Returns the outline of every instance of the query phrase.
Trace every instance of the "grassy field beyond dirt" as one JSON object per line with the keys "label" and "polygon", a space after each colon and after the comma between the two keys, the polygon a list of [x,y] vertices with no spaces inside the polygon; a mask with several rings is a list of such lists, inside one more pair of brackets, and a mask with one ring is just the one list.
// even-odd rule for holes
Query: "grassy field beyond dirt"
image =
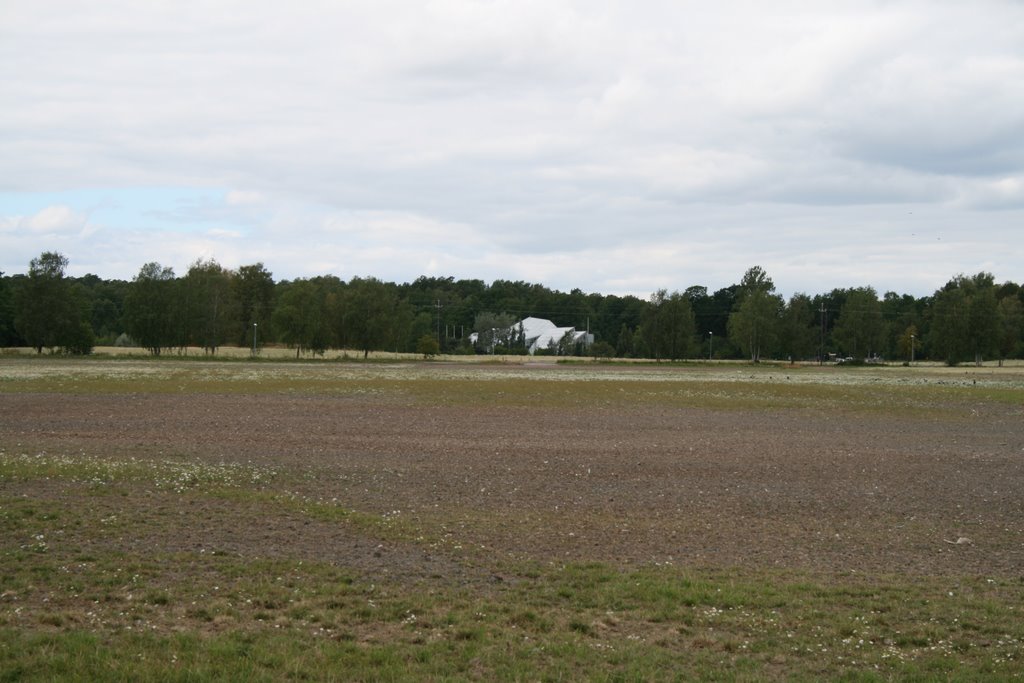
{"label": "grassy field beyond dirt", "polygon": [[727,365],[656,366],[208,361],[4,357],[0,370],[0,680],[282,680],[784,680],[994,679],[1021,677],[1024,597],[1024,368],[835,368]]}

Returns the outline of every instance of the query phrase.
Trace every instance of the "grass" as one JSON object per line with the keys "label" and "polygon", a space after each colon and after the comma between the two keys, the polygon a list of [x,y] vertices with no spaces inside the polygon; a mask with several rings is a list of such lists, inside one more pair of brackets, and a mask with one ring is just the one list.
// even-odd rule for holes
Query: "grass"
{"label": "grass", "polygon": [[0,391],[7,393],[55,392],[82,395],[123,393],[324,395],[357,398],[366,396],[422,405],[474,405],[484,401],[491,405],[514,407],[571,407],[614,408],[623,404],[697,407],[718,410],[774,409],[779,410],[841,410],[872,414],[897,414],[909,417],[961,417],[987,405],[1014,406],[1024,403],[1024,374],[1019,367],[970,369],[950,372],[942,368],[889,368],[846,370],[808,366],[713,366],[645,367],[607,372],[596,366],[562,368],[557,372],[528,370],[518,367],[469,365],[437,366],[412,363],[393,365],[340,364],[317,362],[298,363],[182,362],[169,359],[152,360],[118,359],[0,359]]}
{"label": "grass", "polygon": [[[827,574],[747,567],[617,566],[610,561],[557,563],[505,558],[439,543],[443,518],[423,527],[414,521],[346,509],[344,502],[309,499],[292,491],[306,473],[262,466],[197,462],[186,458],[141,459],[87,456],[76,452],[24,452],[14,444],[0,444],[0,680],[259,680],[608,680],[1002,680],[1024,676],[1024,577]],[[512,375],[500,368],[481,368],[473,378],[430,370],[293,365],[250,374],[246,365],[55,361],[0,363],[1,392],[120,392],[373,394],[379,400],[458,405],[487,400],[503,405],[575,406],[586,400],[600,410],[622,404],[679,405],[711,409],[834,410],[866,414],[883,411],[908,417],[965,419],[970,409],[1024,404],[1020,375],[969,386],[950,375],[895,375],[883,382],[866,373],[844,383],[786,380],[757,369],[736,377],[697,369],[612,379],[572,367],[556,378]],[[226,510],[244,509],[257,521],[279,514],[345,527],[357,535],[445,554],[479,579],[461,583],[442,576],[379,577],[305,557],[247,554],[210,548],[131,551],[110,539],[155,537],[167,532],[168,517],[213,501]]]}
{"label": "grass", "polygon": [[[1017,612],[1024,588],[1013,581],[908,582],[897,578],[828,580],[776,572],[655,570],[621,572],[600,563],[542,568],[505,589],[482,593],[448,588],[422,592],[402,586],[355,581],[332,566],[282,561],[245,562],[233,557],[207,557],[185,580],[168,577],[161,567],[195,561],[184,557],[138,558],[119,556],[92,560],[74,588],[93,598],[80,607],[67,597],[48,607],[34,603],[0,621],[0,667],[11,680],[158,680],[235,678],[282,679],[393,680],[485,679],[490,680],[693,680],[759,680],[784,674],[788,680],[926,678],[938,671],[954,680],[1019,675],[1023,628]],[[19,602],[27,591],[57,596],[69,588],[61,560],[41,558],[5,580],[6,607]]]}
{"label": "grass", "polygon": [[[132,521],[100,518],[88,509],[66,508],[61,502],[6,495],[0,509],[0,671],[7,680],[200,680],[243,677],[254,679],[419,680],[477,679],[520,680],[755,680],[784,676],[787,680],[929,678],[939,672],[953,680],[1024,675],[1020,654],[1024,635],[1024,579],[830,576],[740,568],[643,567],[626,570],[601,562],[495,566],[509,577],[499,585],[459,587],[446,582],[429,584],[371,580],[326,563],[199,552],[144,555],[102,549],[101,536],[110,531],[147,535],[160,521],[140,513]],[[17,459],[1,461],[0,480],[6,486],[41,479],[69,486],[90,486],[97,464],[60,458],[50,467],[39,457],[31,468]],[[186,503],[203,497],[246,496],[246,502],[259,501],[268,515],[295,501],[256,490],[247,475],[226,488],[217,469],[185,490],[166,490]],[[168,474],[162,467],[113,467],[103,479],[111,494],[152,486]],[[364,514],[354,521],[341,512],[331,520],[386,535],[390,521]],[[298,506],[315,518],[327,514],[322,506]]]}

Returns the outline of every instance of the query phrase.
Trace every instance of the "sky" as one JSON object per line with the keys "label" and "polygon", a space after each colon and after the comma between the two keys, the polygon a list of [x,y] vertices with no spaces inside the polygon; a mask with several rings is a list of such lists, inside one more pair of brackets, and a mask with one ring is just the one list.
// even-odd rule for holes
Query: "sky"
{"label": "sky", "polygon": [[21,273],[43,251],[59,251],[70,259],[69,274],[128,279],[153,260],[182,274],[199,258],[233,268],[262,261],[278,280],[329,274],[408,282],[422,276],[539,282],[555,289],[642,296],[704,284],[711,291],[737,283],[749,266],[760,265],[784,295],[869,285],[881,292],[929,295],[958,273],[992,272],[997,281],[1024,281],[1024,4],[1021,0],[707,1],[517,0],[161,1],[0,0],[0,272]]}

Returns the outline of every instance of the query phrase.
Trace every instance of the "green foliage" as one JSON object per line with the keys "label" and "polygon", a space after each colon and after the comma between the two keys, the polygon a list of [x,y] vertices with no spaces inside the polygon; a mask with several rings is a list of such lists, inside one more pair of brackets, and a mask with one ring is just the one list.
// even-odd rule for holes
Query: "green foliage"
{"label": "green foliage", "polygon": [[123,304],[130,283],[120,280],[103,280],[91,273],[73,280],[75,290],[82,307],[82,315],[90,324],[99,345],[109,345],[125,330],[123,318]]}
{"label": "green foliage", "polygon": [[872,287],[849,289],[846,299],[840,311],[838,320],[833,331],[833,336],[843,354],[857,359],[864,359],[878,352],[883,342],[885,332],[879,300],[875,291]]}
{"label": "green foliage", "polygon": [[662,288],[651,295],[647,312],[643,320],[644,338],[648,349],[655,359],[665,358],[675,360],[692,357],[694,344],[695,326],[694,314],[688,298],[679,292],[674,292],[670,295]]}
{"label": "green foliage", "polygon": [[161,351],[172,346],[175,338],[173,323],[174,298],[176,293],[173,269],[153,262],[144,265],[132,282],[125,300],[125,321],[128,333],[141,346],[149,350],[152,355],[160,355]]}
{"label": "green foliage", "polygon": [[393,284],[383,282],[373,277],[367,278],[353,278],[350,282],[343,302],[347,318],[346,332],[354,347],[364,351],[364,358],[368,356],[370,350],[379,349],[396,349],[407,336],[407,332],[412,323],[411,311],[398,300],[397,290]]}
{"label": "green foliage", "polygon": [[1000,316],[1004,309],[1012,315],[1013,305],[1001,306],[997,300],[993,277],[987,273],[980,273],[972,277],[960,275],[949,281],[943,289],[936,293],[932,310],[929,338],[931,347],[950,365],[956,365],[972,356],[979,365],[985,355],[995,355],[1006,342],[999,337],[1006,331]]}
{"label": "green foliage", "polygon": [[226,340],[230,329],[236,325],[238,310],[232,287],[232,274],[212,259],[204,261],[200,259],[192,264],[182,282],[182,296],[187,305],[187,326],[191,341],[213,355]]}
{"label": "green foliage", "polygon": [[760,285],[743,292],[736,310],[730,315],[728,323],[728,332],[730,340],[749,354],[751,361],[756,363],[760,361],[763,355],[772,353],[777,342],[781,314],[783,307],[782,299],[763,286],[766,276],[762,276],[750,278]]}
{"label": "green foliage", "polygon": [[900,357],[909,361],[916,358],[917,351],[921,345],[920,333],[915,325],[911,325],[904,330],[899,339],[898,346]]}
{"label": "green foliage", "polygon": [[1001,360],[1007,358],[1019,355],[1022,344],[1022,335],[1024,335],[1024,305],[1018,297],[1008,296],[999,301],[999,316],[1000,328],[998,332],[998,348]]}
{"label": "green foliage", "polygon": [[65,276],[68,260],[64,255],[54,252],[45,252],[30,262],[28,277],[22,280],[14,296],[14,326],[21,337],[40,354],[44,348],[62,347],[68,353],[89,353],[92,348],[92,335],[84,333],[82,326],[83,320],[88,324],[80,294]]}
{"label": "green foliage", "polygon": [[774,284],[765,271],[759,266],[754,266],[746,271],[738,288],[735,306],[728,320],[728,336],[735,345],[748,353],[752,362],[759,362],[763,355],[772,353],[777,345],[782,311],[784,306],[782,299],[773,293],[775,289]]}
{"label": "green foliage", "polygon": [[984,358],[998,355],[1000,346],[1000,334],[1003,330],[1000,318],[1000,308],[996,299],[994,286],[990,283],[976,288],[971,295],[968,316],[969,342],[977,365],[981,365]]}
{"label": "green foliage", "polygon": [[265,267],[263,263],[241,266],[232,279],[231,284],[234,298],[237,303],[238,316],[234,340],[240,346],[253,348],[254,336],[257,343],[265,343],[271,332],[270,323],[272,319],[275,286],[272,275]]}
{"label": "green foliage", "polygon": [[618,356],[622,358],[627,358],[632,357],[634,350],[634,338],[633,331],[628,328],[624,322],[620,328],[616,344],[616,351]]}
{"label": "green foliage", "polygon": [[0,271],[0,347],[18,346],[24,344],[14,326],[15,315],[13,290],[15,286],[13,278],[5,277]]}
{"label": "green foliage", "polygon": [[[634,297],[556,291],[529,282],[460,280],[449,277],[421,277],[412,283],[396,285],[371,278],[354,278],[348,283],[329,275],[309,279],[317,293],[315,306],[298,294],[288,295],[292,281],[276,282],[261,262],[229,271],[213,261],[196,261],[184,277],[175,278],[172,269],[147,263],[132,282],[104,281],[94,275],[65,278],[66,257],[49,252],[34,260],[29,275],[0,276],[0,346],[32,346],[37,350],[62,348],[66,352],[86,350],[90,343],[78,321],[86,320],[92,328],[93,344],[110,345],[125,331],[155,355],[174,347],[201,346],[211,355],[223,343],[252,348],[254,336],[259,345],[281,342],[301,353],[358,347],[366,358],[371,350],[414,352],[421,336],[432,333],[444,353],[473,353],[468,337],[474,327],[483,332],[477,352],[500,349],[504,353],[525,353],[522,337],[513,322],[531,316],[550,318],[559,326],[580,325],[585,319],[596,338],[612,343],[619,357],[675,359],[712,354],[717,358],[814,358],[820,349],[858,356],[881,354],[888,358],[906,357],[903,333],[912,325],[920,332],[916,359],[941,359],[951,363],[1022,356],[1024,289],[1010,281],[997,286],[990,273],[956,277],[931,298],[886,292],[883,300],[865,295],[872,288],[840,289],[811,297],[797,293],[784,305],[766,271],[755,265],[737,283],[711,293],[698,284],[679,294],[661,290],[645,301]],[[275,316],[274,307],[283,302],[293,308]],[[587,353],[573,345],[560,353]],[[506,316],[487,323],[487,316]]]}
{"label": "green foliage", "polygon": [[795,361],[816,356],[820,341],[818,320],[815,315],[810,297],[805,294],[798,293],[792,296],[784,310],[780,324],[779,340],[782,353]]}
{"label": "green foliage", "polygon": [[615,357],[615,348],[611,346],[608,342],[601,340],[592,344],[589,350],[590,354],[595,358],[600,358],[609,359]]}
{"label": "green foliage", "polygon": [[81,320],[76,326],[72,326],[68,331],[63,343],[62,348],[65,353],[73,355],[87,355],[92,353],[95,343],[95,339],[92,327],[89,322],[85,320]]}
{"label": "green foliage", "polygon": [[436,338],[428,333],[420,337],[417,341],[416,348],[416,352],[423,355],[426,358],[430,358],[439,354],[440,352],[440,347]]}
{"label": "green foliage", "polygon": [[[908,347],[900,345],[902,336],[909,327],[916,327],[915,335],[918,342],[922,341],[921,333],[924,323],[923,311],[925,302],[908,295],[899,295],[892,291],[886,292],[881,302],[881,308],[885,329],[885,337],[883,344],[882,351],[886,358],[903,358],[909,360]],[[919,342],[915,354],[915,358],[920,357],[922,347]]]}
{"label": "green foliage", "polygon": [[775,285],[764,269],[759,266],[753,266],[747,270],[742,278],[739,286],[744,295],[757,291],[767,293],[771,293],[775,291]]}
{"label": "green foliage", "polygon": [[499,346],[508,349],[518,345],[522,346],[524,342],[521,326],[517,329],[515,316],[505,312],[499,313],[484,311],[477,314],[474,319],[473,330],[477,335],[477,348],[484,353],[496,353]]}
{"label": "green foliage", "polygon": [[296,357],[305,352],[322,353],[328,346],[328,334],[324,291],[316,282],[308,280],[297,280],[287,285],[281,295],[272,315],[277,338],[296,349]]}

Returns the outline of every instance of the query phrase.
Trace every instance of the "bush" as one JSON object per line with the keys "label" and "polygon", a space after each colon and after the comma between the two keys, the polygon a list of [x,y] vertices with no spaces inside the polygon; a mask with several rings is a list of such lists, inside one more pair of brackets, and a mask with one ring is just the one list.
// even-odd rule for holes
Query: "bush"
{"label": "bush", "polygon": [[69,330],[62,349],[64,353],[72,355],[87,355],[92,353],[95,341],[94,333],[91,326],[88,322],[82,321],[78,325],[73,327]]}
{"label": "bush", "polygon": [[598,341],[591,345],[590,350],[590,354],[595,358],[611,358],[615,357],[615,350],[608,342],[601,340],[603,341]]}
{"label": "bush", "polygon": [[440,351],[440,348],[437,339],[433,336],[429,334],[425,334],[418,339],[416,346],[416,352],[423,355],[426,358],[430,358],[437,355]]}

